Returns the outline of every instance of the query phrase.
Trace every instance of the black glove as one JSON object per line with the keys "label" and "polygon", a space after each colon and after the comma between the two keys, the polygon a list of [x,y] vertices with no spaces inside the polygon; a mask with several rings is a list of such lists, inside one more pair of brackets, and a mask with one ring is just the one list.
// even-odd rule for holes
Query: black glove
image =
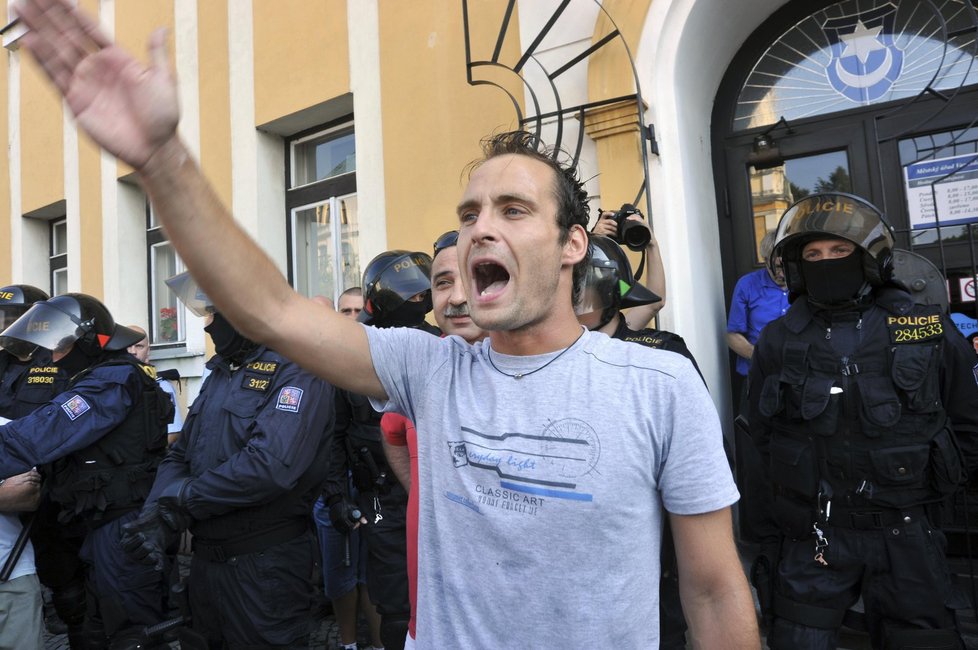
{"label": "black glove", "polygon": [[329,514],[330,520],[334,528],[341,533],[348,534],[354,530],[360,522],[362,516],[360,510],[353,504],[341,498],[329,505]]}
{"label": "black glove", "polygon": [[177,533],[163,522],[156,507],[150,507],[142,512],[137,518],[121,527],[122,533],[120,544],[123,550],[131,557],[140,563],[153,566],[156,571],[163,571],[166,554],[166,550],[176,537]]}
{"label": "black glove", "polygon": [[186,501],[191,479],[185,478],[168,485],[160,494],[157,501],[158,513],[164,523],[175,532],[181,532],[189,528],[194,523],[194,519],[187,508]]}

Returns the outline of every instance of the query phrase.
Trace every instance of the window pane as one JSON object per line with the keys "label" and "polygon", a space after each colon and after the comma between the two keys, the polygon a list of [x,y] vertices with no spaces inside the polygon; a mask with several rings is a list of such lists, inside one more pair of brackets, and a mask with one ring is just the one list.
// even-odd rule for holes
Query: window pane
{"label": "window pane", "polygon": [[756,261],[761,262],[759,244],[765,233],[776,228],[783,212],[788,206],[810,194],[824,192],[852,192],[847,156],[845,151],[835,151],[816,155],[799,157],[787,160],[780,166],[762,170],[750,169],[751,197],[754,221]]}
{"label": "window pane", "polygon": [[61,220],[52,223],[51,232],[51,242],[52,256],[63,255],[67,253],[67,225],[65,220]]}
{"label": "window pane", "polygon": [[342,271],[342,286],[339,287],[339,292],[354,286],[359,286],[361,282],[361,275],[358,252],[359,248],[358,241],[357,196],[353,194],[339,199],[340,221],[340,233],[342,253],[340,259]]}
{"label": "window pane", "polygon": [[958,2],[904,2],[895,4],[890,0],[845,0],[813,13],[782,34],[757,61],[739,96],[733,127],[734,131],[773,124],[782,117],[792,120],[917,96],[926,88],[947,90],[978,82],[978,71],[974,51],[974,29],[969,12]]}
{"label": "window pane", "polygon": [[182,320],[182,309],[178,309],[177,299],[164,283],[165,280],[179,272],[182,266],[168,241],[151,247],[151,280],[152,334],[151,343],[174,343],[183,341],[185,337]]}
{"label": "window pane", "polygon": [[331,252],[332,242],[330,202],[327,201],[316,205],[293,210],[293,219],[294,247],[293,256],[295,268],[295,287],[298,292],[309,297],[319,295],[334,299],[336,291]]}
{"label": "window pane", "polygon": [[296,142],[293,147],[294,169],[292,187],[299,186],[356,171],[355,141],[352,128],[327,134]]}
{"label": "window pane", "polygon": [[[978,128],[973,127],[908,138],[899,142],[900,163],[910,174],[905,174],[905,182],[908,186],[906,197],[914,245],[938,242],[939,238],[945,242],[967,240],[967,226],[961,224],[978,220],[975,207],[978,202],[978,171],[975,166],[978,159]],[[938,210],[935,216],[934,199],[935,192],[938,200]],[[941,221],[940,238],[936,225],[935,217]]]}
{"label": "window pane", "polygon": [[52,271],[52,290],[51,295],[54,296],[64,294],[68,292],[67,282],[68,280],[66,268],[63,268]]}

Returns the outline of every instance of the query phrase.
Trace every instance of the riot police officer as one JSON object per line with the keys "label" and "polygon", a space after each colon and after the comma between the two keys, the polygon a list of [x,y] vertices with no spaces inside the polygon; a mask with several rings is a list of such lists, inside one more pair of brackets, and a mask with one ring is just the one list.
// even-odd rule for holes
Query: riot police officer
{"label": "riot police officer", "polygon": [[[8,347],[0,351],[0,417],[15,419],[26,415],[47,402],[65,386],[67,378],[63,372],[51,362],[50,351],[24,342],[13,339],[7,342]],[[0,332],[20,317],[36,302],[48,300],[49,296],[43,291],[33,286],[20,284],[0,287]]]}
{"label": "riot police officer", "polygon": [[[410,609],[406,557],[406,524],[407,494],[389,467],[382,447],[381,414],[374,410],[365,396],[338,390],[336,426],[333,438],[329,477],[323,494],[334,528],[346,533],[361,522],[352,514],[358,509],[367,525],[359,529],[365,534],[368,552],[367,571],[368,592],[381,617],[381,639],[388,650],[403,648],[410,618]],[[367,266],[363,275],[364,308],[358,317],[359,322],[378,327],[413,327],[437,333],[423,318],[432,308],[430,285],[431,258],[424,253],[394,250],[379,254]],[[348,472],[357,494],[354,504],[347,486]]]}
{"label": "riot police officer", "polygon": [[878,648],[963,648],[955,623],[954,599],[944,552],[945,538],[935,525],[935,506],[955,491],[963,479],[962,449],[974,469],[978,411],[974,354],[937,306],[916,305],[905,289],[891,281],[893,235],[879,210],[859,197],[834,193],[809,196],[789,207],[779,223],[774,256],[782,258],[787,286],[795,298],[787,314],[764,329],[755,349],[750,376],[750,433],[766,464],[770,486],[766,507],[776,528],[768,531],[765,548],[751,572],[760,593],[773,591],[769,642],[772,648],[835,648],[844,613],[862,596],[872,644]]}
{"label": "riot police officer", "polygon": [[602,332],[616,339],[643,344],[647,347],[666,350],[683,355],[698,367],[684,340],[678,334],[652,328],[644,328],[638,331],[630,329],[621,310],[655,303],[661,300],[659,296],[636,281],[627,257],[619,245],[609,237],[592,233],[588,236],[592,256],[580,298],[575,306],[579,322],[590,330]]}
{"label": "riot police officer", "polygon": [[[636,282],[628,259],[621,247],[608,236],[591,233],[589,237],[590,259],[580,298],[575,307],[579,322],[590,330],[602,332],[614,338],[680,354],[688,358],[698,370],[698,366],[681,336],[670,332],[651,328],[634,331],[629,328],[621,309],[653,304],[661,300],[659,296]],[[668,519],[664,519],[659,599],[660,629],[660,649],[681,650],[686,647],[686,634],[687,627],[680,600],[678,570],[674,545]]]}
{"label": "riot police officer", "polygon": [[[37,537],[40,495],[40,475],[33,469],[3,484],[4,500],[13,511],[0,512],[0,555],[4,570],[10,569],[9,582],[4,582],[3,606],[10,623],[0,635],[0,645],[26,647],[41,643],[41,617],[36,615],[35,606],[40,610],[41,592],[38,580],[45,559],[52,555],[50,545],[44,558],[39,555],[37,542],[23,544],[24,536]],[[49,351],[24,343],[10,341],[10,349],[0,350],[0,418],[15,419],[31,412],[60,392],[65,383],[64,375],[51,361]],[[52,588],[68,585],[68,593],[75,598],[67,601],[60,597],[66,590],[58,588],[54,593],[54,601],[63,618],[81,623],[84,613],[84,587],[76,546],[64,571],[47,572],[44,583]],[[21,316],[35,302],[49,299],[47,294],[31,285],[10,285],[0,288],[0,331]],[[23,521],[16,511],[33,510]],[[53,511],[47,499],[47,512]],[[69,636],[77,630],[69,628]]]}
{"label": "riot police officer", "polygon": [[160,467],[152,491],[138,520],[126,526],[122,546],[135,557],[162,570],[167,545],[177,533],[189,529],[193,535],[193,553],[188,586],[193,633],[181,630],[183,647],[240,648],[296,648],[305,644],[310,631],[314,568],[318,552],[309,514],[324,482],[334,399],[333,387],[275,352],[243,337],[220,313],[216,313],[187,273],[168,281],[184,303],[198,314],[212,318],[205,328],[214,342],[216,355],[207,362],[210,372],[189,410],[182,433]]}
{"label": "riot police officer", "polygon": [[135,517],[147,493],[166,447],[166,426],[172,417],[172,405],[167,395],[157,388],[153,370],[135,361],[125,350],[140,337],[127,328],[117,325],[103,304],[89,295],[68,293],[36,304],[0,334],[0,344],[6,349],[23,343],[51,350],[53,363],[71,377],[66,390],[34,412],[0,427],[0,441],[5,451],[0,457],[0,476],[10,476],[38,465],[46,476],[48,495],[60,508],[59,521],[70,526],[79,521],[86,529],[79,555],[87,567],[88,614],[83,631],[71,638],[72,647],[99,648],[137,628],[159,622],[163,616],[163,583],[151,570],[128,559],[119,546],[120,526]]}

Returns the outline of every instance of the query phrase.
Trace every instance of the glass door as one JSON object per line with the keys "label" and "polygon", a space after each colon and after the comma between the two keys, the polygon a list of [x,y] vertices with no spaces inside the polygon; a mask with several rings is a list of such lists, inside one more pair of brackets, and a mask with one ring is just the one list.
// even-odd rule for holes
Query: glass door
{"label": "glass door", "polygon": [[841,191],[870,196],[872,191],[869,170],[874,152],[866,147],[861,123],[839,126],[820,121],[802,126],[781,126],[766,134],[754,134],[731,139],[726,149],[726,168],[722,171],[729,180],[725,189],[725,203],[729,219],[719,224],[728,231],[722,239],[732,250],[733,267],[725,275],[725,282],[731,291],[736,279],[762,265],[759,244],[765,233],[776,228],[781,215],[788,206],[810,194],[831,191]]}

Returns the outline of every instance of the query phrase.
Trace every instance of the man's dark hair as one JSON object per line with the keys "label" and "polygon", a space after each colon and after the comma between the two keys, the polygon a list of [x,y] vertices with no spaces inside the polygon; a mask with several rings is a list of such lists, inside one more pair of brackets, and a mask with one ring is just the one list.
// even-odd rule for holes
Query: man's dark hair
{"label": "man's dark hair", "polygon": [[362,289],[358,285],[354,287],[350,287],[345,290],[340,294],[340,298],[347,295],[362,296]]}
{"label": "man's dark hair", "polygon": [[[589,220],[588,196],[578,175],[577,168],[573,166],[563,166],[556,158],[556,152],[543,143],[537,136],[525,131],[512,131],[491,136],[482,141],[483,158],[472,165],[472,169],[493,158],[509,154],[522,155],[540,161],[552,169],[554,173],[554,195],[557,205],[556,221],[560,229],[559,242],[562,245],[568,241],[571,227],[576,224],[587,230]],[[576,303],[580,293],[590,260],[590,248],[583,259],[573,267],[573,298]]]}

